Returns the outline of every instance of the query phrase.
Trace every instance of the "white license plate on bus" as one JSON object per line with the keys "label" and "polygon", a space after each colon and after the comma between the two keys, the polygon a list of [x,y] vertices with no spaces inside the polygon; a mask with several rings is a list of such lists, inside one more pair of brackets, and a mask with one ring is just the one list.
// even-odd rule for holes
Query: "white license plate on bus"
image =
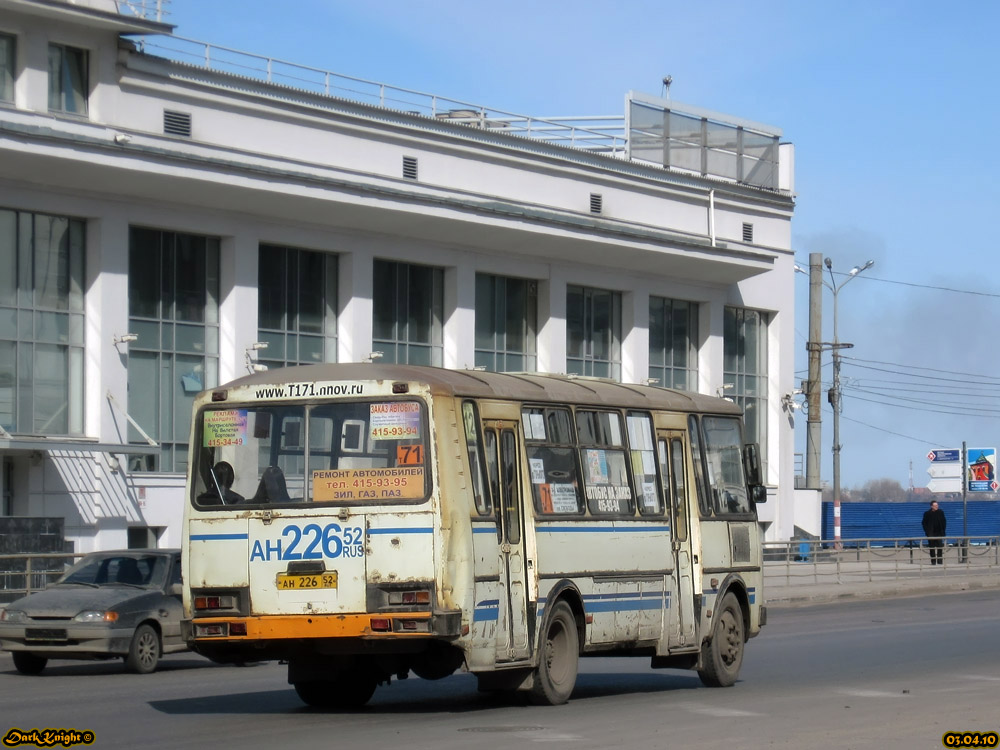
{"label": "white license plate on bus", "polygon": [[338,585],[338,576],[337,571],[331,571],[319,574],[300,574],[278,573],[276,582],[278,590],[332,589],[336,589]]}

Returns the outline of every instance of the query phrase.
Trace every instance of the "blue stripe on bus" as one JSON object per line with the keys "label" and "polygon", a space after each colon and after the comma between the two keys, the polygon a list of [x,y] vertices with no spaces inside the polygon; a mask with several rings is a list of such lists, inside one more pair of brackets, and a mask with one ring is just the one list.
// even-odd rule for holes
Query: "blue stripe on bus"
{"label": "blue stripe on bus", "polygon": [[249,540],[249,535],[246,533],[231,533],[229,534],[193,534],[189,537],[191,541],[209,541],[232,540]]}
{"label": "blue stripe on bus", "polygon": [[536,533],[598,533],[639,532],[669,532],[671,527],[667,526],[626,526],[622,527],[606,526],[601,527],[576,525],[568,526],[548,526],[539,524],[536,527]]}
{"label": "blue stripe on bus", "polygon": [[[661,608],[670,609],[671,591],[661,592],[657,591],[641,592],[635,591],[624,593],[589,594],[583,595],[585,609],[588,613],[599,612],[620,612],[646,610],[655,610]],[[543,614],[547,599],[538,598],[539,618]]]}
{"label": "blue stripe on bus", "polygon": [[[756,596],[756,587],[748,587],[747,590],[748,600],[749,604],[755,604]],[[718,596],[718,589],[709,589],[704,592],[705,594],[714,595]],[[703,606],[705,602],[705,598],[703,596]]]}
{"label": "blue stripe on bus", "polygon": [[368,535],[403,534],[429,534],[433,533],[433,527],[401,527],[397,528],[370,528],[366,531]]}
{"label": "blue stripe on bus", "polygon": [[487,534],[496,535],[497,531],[495,524],[487,527],[473,527],[473,534]]}

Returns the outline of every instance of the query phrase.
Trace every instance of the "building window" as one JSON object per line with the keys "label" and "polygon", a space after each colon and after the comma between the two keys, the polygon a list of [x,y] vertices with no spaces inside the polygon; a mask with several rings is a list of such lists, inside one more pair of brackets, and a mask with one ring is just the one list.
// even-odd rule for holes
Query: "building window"
{"label": "building window", "polygon": [[567,289],[566,325],[567,329],[567,373],[621,380],[621,294],[617,292],[569,285]]}
{"label": "building window", "polygon": [[14,102],[14,94],[15,65],[16,61],[15,52],[15,37],[0,33],[0,101]]}
{"label": "building window", "polygon": [[59,111],[82,115],[86,115],[88,111],[87,99],[88,91],[88,54],[86,50],[55,44],[49,44],[49,111]]}
{"label": "building window", "polygon": [[[218,384],[218,359],[219,239],[215,238],[133,227],[130,231],[129,262],[129,332],[138,335],[138,340],[129,346],[128,377],[128,411],[145,432],[158,442],[161,448],[159,455],[146,457],[131,468],[175,472],[186,470],[189,432],[193,402],[198,392]],[[143,442],[142,435],[130,424],[129,442]]]}
{"label": "building window", "polygon": [[83,431],[84,321],[84,222],[64,217],[0,210],[0,424],[7,432],[31,435],[81,435]]}
{"label": "building window", "polygon": [[724,312],[724,373],[725,395],[733,400],[743,409],[746,431],[745,440],[760,443],[762,457],[766,458],[767,421],[766,416],[768,382],[767,361],[767,324],[766,315],[755,310],[727,307]]}
{"label": "building window", "polygon": [[381,260],[375,260],[373,273],[373,349],[382,352],[382,361],[388,362],[443,366],[443,269]]}
{"label": "building window", "polygon": [[258,340],[267,343],[268,347],[260,353],[259,361],[269,367],[335,362],[337,351],[337,259],[335,255],[291,248],[261,245],[259,249],[258,282]]}
{"label": "building window", "polygon": [[535,347],[536,343],[537,285],[535,281],[482,274],[476,274],[476,315],[475,366],[498,372],[534,371],[536,367]]}
{"label": "building window", "polygon": [[698,307],[696,303],[651,296],[649,300],[649,378],[655,379],[658,386],[697,391]]}

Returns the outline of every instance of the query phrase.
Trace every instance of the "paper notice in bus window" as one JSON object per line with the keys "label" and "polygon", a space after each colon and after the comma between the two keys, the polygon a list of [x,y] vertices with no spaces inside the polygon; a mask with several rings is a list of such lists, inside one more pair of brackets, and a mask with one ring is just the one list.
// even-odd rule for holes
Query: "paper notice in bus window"
{"label": "paper notice in bus window", "polygon": [[576,489],[572,484],[549,484],[552,501],[552,512],[557,513],[576,513],[579,508]]}
{"label": "paper notice in bus window", "polygon": [[659,509],[656,493],[656,487],[655,483],[649,482],[645,482],[642,484],[643,494],[643,501],[644,505],[647,510],[656,511]]}
{"label": "paper notice in bus window", "polygon": [[585,450],[586,459],[587,479],[588,484],[605,484],[609,483],[607,458],[605,450]]}
{"label": "paper notice in bus window", "polygon": [[203,447],[215,447],[238,446],[242,445],[246,442],[248,421],[247,410],[205,411],[203,426]]}
{"label": "paper notice in bus window", "polygon": [[423,466],[406,466],[385,468],[363,469],[317,470],[312,473],[313,491],[313,502],[342,501],[379,501],[397,499],[422,499],[425,493],[424,470]]}
{"label": "paper notice in bus window", "polygon": [[542,459],[530,458],[529,462],[531,474],[531,480],[533,484],[538,484],[540,485],[545,483],[545,475],[544,462]]}
{"label": "paper notice in bus window", "polygon": [[370,407],[369,434],[371,440],[391,440],[420,438],[421,420],[420,404],[411,402],[392,402],[388,403],[372,403]]}

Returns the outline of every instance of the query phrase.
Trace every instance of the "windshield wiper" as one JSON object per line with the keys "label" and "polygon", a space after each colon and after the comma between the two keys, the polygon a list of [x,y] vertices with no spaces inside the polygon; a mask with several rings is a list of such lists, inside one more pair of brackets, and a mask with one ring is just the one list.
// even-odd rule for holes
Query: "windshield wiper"
{"label": "windshield wiper", "polygon": [[59,585],[83,585],[88,586],[94,588],[100,588],[100,585],[95,583],[83,581],[73,580],[62,581]]}

